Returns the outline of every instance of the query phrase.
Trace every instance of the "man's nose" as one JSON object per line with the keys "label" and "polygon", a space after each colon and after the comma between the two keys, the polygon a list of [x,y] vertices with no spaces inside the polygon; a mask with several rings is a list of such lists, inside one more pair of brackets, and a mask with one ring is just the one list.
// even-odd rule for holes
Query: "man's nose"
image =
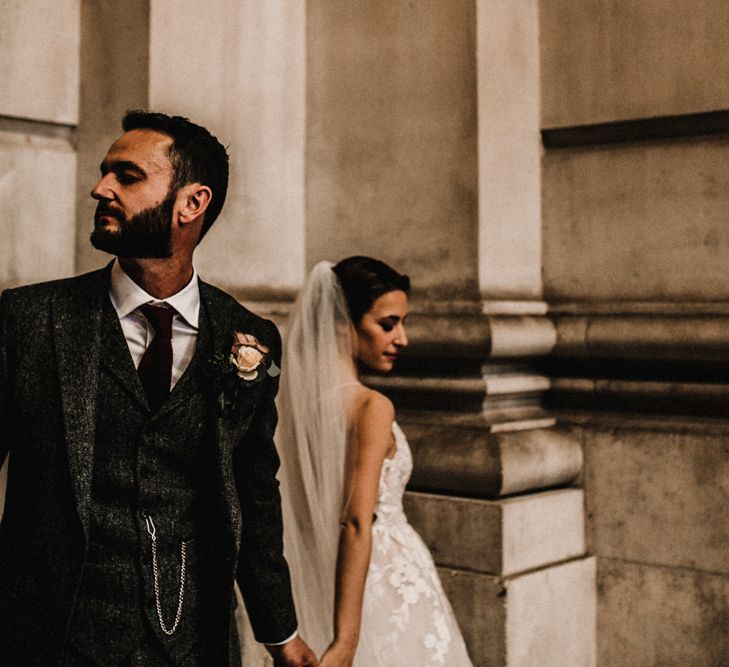
{"label": "man's nose", "polygon": [[90,195],[94,200],[110,199],[114,199],[114,194],[111,188],[111,173],[101,176],[92,190],[91,190]]}

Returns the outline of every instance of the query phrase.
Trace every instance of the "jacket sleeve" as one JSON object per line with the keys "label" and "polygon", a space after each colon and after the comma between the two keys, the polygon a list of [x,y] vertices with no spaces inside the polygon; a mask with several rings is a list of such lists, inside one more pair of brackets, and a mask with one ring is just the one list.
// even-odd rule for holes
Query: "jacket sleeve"
{"label": "jacket sleeve", "polygon": [[8,360],[9,334],[9,303],[10,299],[9,292],[5,291],[0,296],[0,466],[1,468],[7,456],[10,447],[9,410],[9,403],[10,397]]}
{"label": "jacket sleeve", "polygon": [[[278,390],[279,378],[267,377],[264,381],[255,414],[245,436],[235,449],[234,458],[235,475],[242,515],[241,547],[238,564],[237,578],[256,639],[264,643],[280,643],[292,635],[297,627],[288,567],[283,555],[283,527],[279,484],[276,478],[279,462],[273,438],[277,422],[277,414],[274,400]],[[262,340],[271,348],[274,360],[280,367],[281,343],[279,334],[273,323],[268,323],[270,329]]]}

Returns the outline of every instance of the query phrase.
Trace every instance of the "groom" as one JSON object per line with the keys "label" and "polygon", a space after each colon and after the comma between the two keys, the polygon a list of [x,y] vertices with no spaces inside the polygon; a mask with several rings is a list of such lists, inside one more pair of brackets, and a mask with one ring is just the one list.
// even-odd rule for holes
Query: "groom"
{"label": "groom", "polygon": [[316,665],[316,659],[297,633],[288,570],[282,554],[282,525],[276,472],[279,463],[273,442],[280,342],[275,326],[244,309],[232,297],[199,279],[192,265],[194,249],[221,211],[227,190],[228,157],[224,148],[208,131],[184,118],[134,111],[123,118],[124,134],[111,146],[101,165],[101,177],[90,195],[98,201],[91,243],[118,258],[104,269],[78,277],[6,291],[0,300],[0,465],[10,453],[5,511],[0,526],[0,665],[234,665],[241,660],[233,618],[235,581],[240,587],[255,634],[281,666]]}

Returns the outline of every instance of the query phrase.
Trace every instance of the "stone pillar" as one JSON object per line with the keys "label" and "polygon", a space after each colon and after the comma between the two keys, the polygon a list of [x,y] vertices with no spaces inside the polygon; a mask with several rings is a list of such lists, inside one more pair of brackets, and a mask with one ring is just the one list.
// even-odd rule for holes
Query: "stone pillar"
{"label": "stone pillar", "polygon": [[75,236],[74,203],[76,160],[72,142],[74,129],[78,122],[79,80],[80,0],[50,5],[42,0],[32,0],[13,4],[3,8],[3,19],[0,25],[0,203],[2,207],[3,242],[0,246],[0,288],[64,276],[73,273]]}
{"label": "stone pillar", "polygon": [[[41,0],[3,4],[0,26],[0,211],[0,222],[3,238],[0,248],[0,290],[17,285],[62,277],[73,273],[75,240],[74,201],[77,162],[73,146],[74,130],[78,121],[80,0],[52,4]],[[0,515],[3,509],[7,464],[0,471]]]}
{"label": "stone pillar", "polygon": [[539,40],[537,3],[530,1],[387,3],[340,3],[318,0],[308,3],[307,152],[307,264],[357,253],[378,256],[411,276],[414,288],[409,326],[411,345],[395,377],[366,379],[393,398],[416,460],[408,503],[409,516],[434,553],[476,665],[595,665],[595,562],[586,555],[581,489],[546,490],[570,484],[581,474],[582,452],[576,433],[558,425],[541,404],[551,384],[537,363],[556,346],[556,331],[542,299],[541,232],[541,149],[539,103]]}
{"label": "stone pillar", "polygon": [[151,0],[150,57],[150,107],[170,113],[185,115],[208,127],[230,150],[231,178],[224,210],[195,255],[199,272],[207,279],[246,300],[290,300],[304,278],[304,182],[305,94],[305,3],[282,0],[212,0],[201,10],[200,3],[192,0]]}
{"label": "stone pillar", "polygon": [[110,260],[110,256],[94,249],[89,242],[96,202],[90,197],[90,192],[99,177],[99,166],[110,145],[122,134],[121,119],[126,110],[148,107],[149,37],[149,0],[129,0],[122,3],[115,3],[102,0],[82,0],[81,5],[80,75],[79,123],[75,135],[75,141],[79,167],[76,182],[76,211],[77,237],[75,251],[75,271],[79,273],[99,268]]}

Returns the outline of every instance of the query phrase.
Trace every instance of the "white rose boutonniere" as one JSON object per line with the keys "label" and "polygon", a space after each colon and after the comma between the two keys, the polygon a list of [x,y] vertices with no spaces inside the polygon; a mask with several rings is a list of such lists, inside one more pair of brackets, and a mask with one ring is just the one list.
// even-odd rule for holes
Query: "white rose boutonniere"
{"label": "white rose boutonniere", "polygon": [[238,377],[245,381],[253,383],[263,380],[266,375],[274,377],[278,375],[280,371],[273,361],[269,357],[270,349],[259,342],[255,336],[235,331],[233,345],[231,349],[230,362],[236,370]]}
{"label": "white rose boutonniere", "polygon": [[213,387],[216,391],[218,407],[222,415],[235,413],[243,400],[242,393],[246,388],[262,382],[266,377],[275,377],[280,374],[280,370],[270,355],[270,348],[260,343],[254,335],[235,331],[233,337],[233,343],[228,355],[216,354],[209,364],[209,370]]}

